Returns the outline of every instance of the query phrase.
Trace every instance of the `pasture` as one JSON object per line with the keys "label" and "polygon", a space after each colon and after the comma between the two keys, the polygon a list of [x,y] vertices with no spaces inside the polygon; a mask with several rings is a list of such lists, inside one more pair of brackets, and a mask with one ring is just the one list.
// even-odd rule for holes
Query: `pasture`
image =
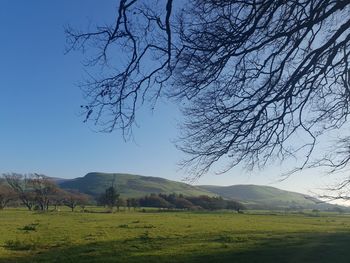
{"label": "pasture", "polygon": [[8,209],[0,212],[0,262],[188,262],[350,262],[350,216],[334,214],[266,214],[251,213],[240,214],[229,212],[155,212],[124,211],[112,214],[103,212],[87,213],[63,211],[42,213],[30,212],[20,209]]}

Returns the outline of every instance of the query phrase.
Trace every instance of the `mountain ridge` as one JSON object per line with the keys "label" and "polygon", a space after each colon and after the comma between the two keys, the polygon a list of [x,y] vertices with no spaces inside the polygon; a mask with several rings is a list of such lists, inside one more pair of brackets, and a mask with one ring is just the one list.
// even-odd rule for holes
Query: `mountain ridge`
{"label": "mountain ridge", "polygon": [[59,183],[60,186],[65,189],[75,189],[93,196],[96,196],[102,193],[108,187],[112,185],[114,177],[116,181],[116,186],[120,194],[125,197],[140,197],[152,193],[175,193],[193,196],[200,195],[214,195],[211,192],[185,183],[174,181],[159,177],[146,176],[122,173],[105,173],[94,172],[86,174],[84,177],[80,177]]}
{"label": "mountain ridge", "polygon": [[188,196],[197,196],[201,195],[216,196],[220,196],[226,199],[236,200],[241,202],[249,208],[256,209],[310,209],[329,210],[337,206],[323,202],[315,198],[301,193],[283,190],[272,186],[256,185],[251,184],[245,185],[218,186],[212,185],[192,185],[167,179],[160,177],[145,176],[125,173],[109,173],[91,172],[82,177],[78,177],[73,179],[57,179],[57,183],[64,189],[74,189],[79,191],[96,197],[103,193],[107,187],[112,186],[114,179],[117,188],[122,197],[141,197],[153,193],[163,193],[168,194],[172,193],[181,194]]}

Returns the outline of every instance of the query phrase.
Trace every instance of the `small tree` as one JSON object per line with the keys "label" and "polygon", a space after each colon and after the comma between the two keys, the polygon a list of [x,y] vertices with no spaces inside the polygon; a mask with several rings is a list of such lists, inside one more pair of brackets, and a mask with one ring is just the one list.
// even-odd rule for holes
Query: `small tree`
{"label": "small tree", "polygon": [[117,191],[116,187],[112,186],[111,186],[106,189],[104,194],[102,198],[101,199],[107,207],[109,207],[111,211],[112,211],[115,206],[117,206],[119,197],[120,196]]}
{"label": "small tree", "polygon": [[128,211],[130,211],[131,205],[131,200],[132,199],[128,198],[126,200],[126,205],[128,209]]}
{"label": "small tree", "polygon": [[130,200],[131,204],[131,208],[132,206],[135,211],[138,206],[139,208],[139,200],[135,198],[131,198]]}
{"label": "small tree", "polygon": [[[117,211],[120,211],[120,207],[125,207],[126,203],[125,199],[124,199],[120,197],[119,196],[116,203]],[[125,208],[124,209],[125,211]]]}
{"label": "small tree", "polygon": [[65,205],[70,208],[71,208],[71,211],[74,212],[74,209],[79,205],[81,206],[87,204],[89,200],[89,197],[85,194],[83,194],[77,191],[74,191],[70,190],[72,191],[67,191],[65,195],[64,204]]}
{"label": "small tree", "polygon": [[65,204],[66,196],[67,192],[59,188],[57,188],[55,192],[50,197],[50,201],[53,206],[54,206],[54,210],[56,211],[58,210],[58,206],[64,205]]}
{"label": "small tree", "polygon": [[233,210],[237,211],[238,213],[242,212],[240,211],[246,209],[244,205],[241,203],[236,201],[230,200],[228,201],[227,201],[226,205],[226,209]]}
{"label": "small tree", "polygon": [[29,180],[29,183],[31,186],[35,195],[35,199],[38,207],[41,211],[47,211],[49,208],[50,201],[52,201],[51,199],[55,194],[58,190],[58,188],[56,184],[46,176],[38,174],[34,174]]}
{"label": "small tree", "polygon": [[136,207],[140,206],[139,205],[139,203],[138,199],[134,198],[128,198],[126,201],[126,205],[127,205],[129,212],[131,208],[132,207],[135,211]]}

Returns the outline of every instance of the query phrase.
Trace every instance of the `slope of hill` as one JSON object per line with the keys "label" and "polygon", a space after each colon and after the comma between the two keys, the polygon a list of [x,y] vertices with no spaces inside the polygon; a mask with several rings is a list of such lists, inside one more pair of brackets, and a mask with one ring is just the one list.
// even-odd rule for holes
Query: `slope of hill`
{"label": "slope of hill", "polygon": [[237,200],[242,202],[253,208],[267,208],[271,209],[278,208],[308,208],[312,209],[316,208],[321,209],[330,209],[333,205],[321,203],[316,199],[306,195],[299,193],[287,191],[272,187],[268,186],[252,185],[242,185],[222,186],[202,185],[201,188],[214,193],[223,197],[229,199]]}
{"label": "slope of hill", "polygon": [[64,189],[75,189],[79,191],[96,197],[104,192],[106,188],[112,185],[114,179],[119,193],[124,197],[141,197],[153,193],[175,193],[190,196],[208,195],[211,196],[221,196],[226,199],[230,199],[239,201],[245,204],[249,209],[284,209],[288,208],[295,209],[308,209],[331,210],[337,206],[325,203],[320,203],[319,200],[303,194],[283,190],[269,186],[251,185],[215,186],[211,185],[195,186],[184,183],[168,180],[163,178],[117,173],[102,173],[94,172],[88,174],[83,177],[72,179],[62,179],[56,178],[55,181]]}
{"label": "slope of hill", "polygon": [[89,173],[83,177],[59,182],[57,183],[64,189],[75,189],[79,191],[93,196],[97,196],[104,192],[106,188],[112,185],[115,176],[115,183],[118,190],[123,197],[141,197],[147,194],[154,193],[175,193],[189,196],[208,195],[213,195],[213,193],[195,186],[162,178],[156,177],[150,177],[137,175],[116,173],[114,174],[93,172],[95,173]]}

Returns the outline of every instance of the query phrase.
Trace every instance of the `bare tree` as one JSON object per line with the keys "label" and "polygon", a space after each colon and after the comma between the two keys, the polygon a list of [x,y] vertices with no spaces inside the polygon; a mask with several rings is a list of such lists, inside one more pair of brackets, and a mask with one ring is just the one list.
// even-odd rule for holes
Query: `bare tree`
{"label": "bare tree", "polygon": [[[349,115],[350,84],[349,52],[350,36],[350,2],[346,0],[304,0],[300,1],[250,0],[235,1],[199,0],[189,1],[178,7],[171,1],[121,0],[116,11],[116,20],[109,26],[97,27],[95,31],[82,32],[67,28],[68,50],[89,48],[92,43],[90,66],[103,66],[107,68],[103,76],[94,76],[85,85],[87,104],[83,107],[86,112],[86,120],[92,119],[107,132],[119,128],[128,134],[135,120],[136,109],[146,102],[153,106],[160,96],[169,97],[179,102],[185,116],[179,148],[189,155],[184,164],[191,166],[195,175],[200,176],[221,159],[227,160],[227,170],[244,163],[248,168],[264,166],[267,162],[277,157],[283,159],[302,151],[306,156],[297,169],[302,169],[309,164],[319,136],[332,130],[343,128]],[[301,144],[294,143],[299,136],[305,141]],[[348,165],[349,155],[348,151],[343,164]]]}
{"label": "bare tree", "polygon": [[30,210],[32,210],[34,206],[39,210],[43,211],[47,211],[50,203],[55,195],[58,191],[58,186],[48,177],[44,175],[33,173],[35,174],[28,174],[24,175],[20,174],[12,173],[10,174],[4,174],[4,179],[5,177],[7,183],[26,207]]}
{"label": "bare tree", "polygon": [[40,211],[48,211],[50,202],[52,202],[52,200],[55,195],[58,191],[58,187],[51,179],[44,175],[38,174],[33,174],[29,180],[29,183],[31,186],[35,195],[35,199],[38,207]]}
{"label": "bare tree", "polygon": [[35,198],[35,194],[32,187],[31,182],[30,175],[25,175],[14,173],[9,173],[7,174],[3,174],[3,175],[6,180],[8,184],[18,196],[18,197],[21,201],[28,209],[28,210],[32,210],[36,202]]}
{"label": "bare tree", "polygon": [[13,201],[17,199],[17,195],[16,194],[12,189],[12,188],[7,185],[3,183],[0,183],[0,210],[3,210],[9,203],[9,202]]}
{"label": "bare tree", "polygon": [[58,210],[58,206],[64,205],[66,198],[66,191],[63,190],[59,188],[56,188],[55,192],[50,195],[50,203],[54,206],[54,210],[56,211]]}
{"label": "bare tree", "polygon": [[88,203],[89,199],[89,196],[86,195],[77,191],[71,190],[67,190],[65,196],[64,201],[64,205],[65,205],[70,208],[73,213],[75,209],[78,206],[84,206]]}

